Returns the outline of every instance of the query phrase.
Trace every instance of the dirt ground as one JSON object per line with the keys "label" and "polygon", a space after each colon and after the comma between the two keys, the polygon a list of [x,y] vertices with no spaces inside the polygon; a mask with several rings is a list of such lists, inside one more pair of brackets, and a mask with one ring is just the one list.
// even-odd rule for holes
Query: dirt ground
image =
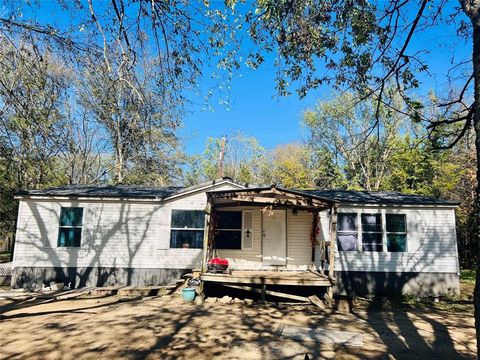
{"label": "dirt ground", "polygon": [[[54,301],[41,299],[8,301],[0,302],[0,359],[236,359],[304,359],[307,353],[311,359],[323,358],[354,359],[361,358],[436,359],[475,358],[475,333],[473,316],[468,313],[458,313],[434,309],[402,308],[385,309],[374,303],[359,305],[354,314],[343,315],[311,306],[224,304],[218,302],[199,305],[184,302],[177,296],[170,296],[129,300],[112,296],[103,298]],[[290,325],[357,332],[364,334],[364,347],[348,347],[287,339],[277,334],[278,325]]]}

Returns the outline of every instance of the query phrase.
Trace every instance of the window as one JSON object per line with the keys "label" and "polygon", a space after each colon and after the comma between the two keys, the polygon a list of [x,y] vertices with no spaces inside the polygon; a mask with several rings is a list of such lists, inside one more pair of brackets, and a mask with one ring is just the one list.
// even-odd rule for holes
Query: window
{"label": "window", "polygon": [[406,218],[405,214],[386,214],[386,224],[387,246],[387,250],[390,252],[406,252],[406,238],[407,234],[406,229]]}
{"label": "window", "polygon": [[77,207],[62,207],[61,209],[59,223],[58,247],[80,247],[82,231],[83,212],[83,208]]}
{"label": "window", "polygon": [[171,221],[171,231],[170,248],[202,248],[203,244],[204,226],[205,216],[203,210],[172,210]]}
{"label": "window", "polygon": [[216,213],[217,221],[214,242],[215,240],[215,247],[218,249],[242,249],[242,211],[221,211]]}
{"label": "window", "polygon": [[382,218],[381,214],[361,214],[362,232],[362,251],[383,251],[383,240]]}
{"label": "window", "polygon": [[341,251],[355,251],[357,248],[357,214],[353,213],[339,213],[337,221],[338,225],[337,230],[337,239],[338,249]]}

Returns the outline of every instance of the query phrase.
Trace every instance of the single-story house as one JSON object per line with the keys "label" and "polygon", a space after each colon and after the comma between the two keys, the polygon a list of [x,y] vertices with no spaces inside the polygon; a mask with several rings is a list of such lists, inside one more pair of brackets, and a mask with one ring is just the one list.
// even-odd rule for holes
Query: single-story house
{"label": "single-story house", "polygon": [[[390,293],[395,292],[436,295],[459,291],[459,268],[455,224],[455,210],[458,203],[426,197],[389,192],[338,191],[334,190],[294,190],[277,187],[248,187],[225,178],[192,187],[155,187],[94,185],[75,185],[19,192],[16,196],[19,205],[13,265],[12,287],[36,288],[53,281],[71,282],[74,287],[117,285],[161,285],[174,281],[193,269],[202,269],[205,281],[235,282],[226,278],[212,278],[206,271],[206,262],[213,257],[227,258],[231,269],[238,272],[237,281],[247,272],[289,275],[309,272],[321,276],[324,285],[331,285],[338,294]],[[307,284],[316,279],[306,278],[301,283]]]}

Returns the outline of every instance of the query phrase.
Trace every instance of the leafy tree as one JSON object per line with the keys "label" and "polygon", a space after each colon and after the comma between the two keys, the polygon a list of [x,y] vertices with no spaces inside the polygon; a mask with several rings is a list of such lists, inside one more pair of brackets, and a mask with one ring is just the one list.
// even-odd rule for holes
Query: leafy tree
{"label": "leafy tree", "polygon": [[312,160],[311,154],[309,150],[306,146],[297,143],[293,143],[276,147],[270,154],[270,168],[267,173],[271,174],[271,180],[264,183],[274,183],[287,188],[300,189],[311,189],[316,187],[316,178],[317,170]]}
{"label": "leafy tree", "polygon": [[[82,104],[93,117],[105,135],[107,143],[113,154],[113,167],[111,171],[111,177],[114,182],[145,183],[166,184],[169,180],[170,176],[178,171],[179,161],[183,158],[177,154],[178,142],[175,132],[180,122],[177,112],[166,104],[163,94],[156,85],[156,78],[157,74],[154,67],[144,67],[142,75],[137,74],[129,80],[142,78],[142,83],[138,83],[140,94],[126,82],[114,77],[106,66],[100,64],[95,72],[86,74],[81,94]],[[142,173],[148,175],[142,178]]]}
{"label": "leafy tree", "polygon": [[476,205],[476,190],[477,182],[475,165],[476,161],[475,143],[471,141],[473,136],[472,134],[460,142],[458,146],[451,150],[450,159],[457,167],[456,171],[460,177],[455,187],[451,189],[447,196],[451,199],[461,203],[456,213],[458,250],[460,258],[460,266],[467,269],[474,269],[478,264],[476,254],[478,250],[477,240],[479,235],[479,230],[478,215]]}
{"label": "leafy tree", "polygon": [[[389,84],[395,84],[396,90],[401,96],[406,109],[391,107],[397,112],[410,114],[414,119],[426,121],[432,134],[439,130],[444,137],[444,148],[454,147],[472,128],[475,134],[477,183],[480,179],[480,97],[480,0],[459,0],[456,7],[453,2],[441,0],[397,1],[351,1],[347,0],[314,2],[307,0],[279,1],[269,0],[258,0],[247,17],[251,39],[257,44],[260,54],[266,51],[278,54],[277,88],[280,94],[288,94],[291,83],[297,83],[299,96],[303,96],[311,89],[330,84],[343,89],[348,88],[375,100],[378,108],[387,102],[386,92]],[[420,38],[429,32],[450,32],[449,44],[464,42],[474,45],[470,62],[457,56],[456,52],[446,53],[443,59],[429,56],[432,43],[426,44]],[[430,104],[439,108],[442,112],[441,116],[431,116],[425,103],[417,100],[413,93],[425,79],[435,75],[443,76],[448,84],[444,98]],[[477,352],[480,357],[480,261],[478,267],[474,298],[477,340]],[[430,72],[429,65],[442,61],[451,66],[450,71]],[[478,183],[476,193],[476,214],[480,218],[480,183]],[[476,256],[480,260],[480,250]]]}
{"label": "leafy tree", "polygon": [[311,155],[312,161],[312,166],[315,171],[315,187],[322,189],[347,189],[348,184],[341,166],[336,160],[337,156],[329,150],[328,146],[320,146],[311,144],[306,146]]}
{"label": "leafy tree", "polygon": [[[207,139],[206,148],[202,156],[197,156],[193,157],[190,167],[187,172],[186,177],[187,184],[193,184],[199,182],[216,179],[220,175],[229,177],[237,182],[245,184],[255,184],[262,183],[262,174],[264,173],[266,165],[265,158],[266,154],[265,150],[258,142],[256,138],[247,136],[238,132],[229,137],[219,138],[211,138]],[[223,160],[221,160],[221,155],[223,147]]]}
{"label": "leafy tree", "polygon": [[405,193],[411,193],[442,198],[449,198],[451,193],[459,183],[463,173],[458,159],[453,159],[450,151],[439,152],[434,150],[427,141],[420,141],[413,139],[408,135],[404,135],[398,143],[398,147],[392,156],[389,172],[382,187],[385,189],[399,191]]}
{"label": "leafy tree", "polygon": [[377,121],[375,116],[376,108],[372,102],[368,101],[358,102],[360,96],[346,92],[331,100],[319,103],[315,109],[306,111],[303,115],[303,121],[309,133],[309,143],[314,150],[327,151],[334,160],[335,164],[343,169],[344,181],[348,188],[355,189],[376,190],[380,189],[390,168],[392,157],[399,145],[399,135],[408,123],[404,116],[393,113],[383,106],[379,110],[377,127],[372,135],[372,124]]}

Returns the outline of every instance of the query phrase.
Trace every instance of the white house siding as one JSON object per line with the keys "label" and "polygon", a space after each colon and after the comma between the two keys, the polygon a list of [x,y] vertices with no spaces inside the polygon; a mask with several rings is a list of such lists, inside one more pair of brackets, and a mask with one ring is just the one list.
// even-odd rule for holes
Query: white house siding
{"label": "white house siding", "polygon": [[[86,199],[79,201],[46,199],[42,200],[25,199],[20,201],[18,217],[15,252],[13,267],[74,267],[78,268],[97,267],[187,269],[201,265],[201,249],[170,249],[170,225],[172,209],[195,210],[204,210],[206,205],[206,192],[198,193],[181,196],[164,203],[149,201],[114,201],[108,200],[94,201]],[[57,246],[60,210],[62,206],[76,206],[84,208],[82,237],[80,248],[62,248]],[[207,190],[224,190],[234,188],[230,185],[220,185]]]}
{"label": "white house siding", "polygon": [[338,212],[367,213],[386,213],[405,214],[407,223],[407,251],[402,253],[388,253],[384,245],[384,252],[336,251],[335,271],[385,272],[414,272],[437,273],[459,273],[455,226],[455,213],[453,208],[437,207],[404,207],[341,207]]}
{"label": "white house siding", "polygon": [[298,211],[295,215],[290,209],[287,213],[287,243],[288,249],[287,253],[288,259],[288,265],[300,266],[306,268],[311,262],[312,252],[310,236],[311,236],[313,217],[312,213],[304,211]]}

